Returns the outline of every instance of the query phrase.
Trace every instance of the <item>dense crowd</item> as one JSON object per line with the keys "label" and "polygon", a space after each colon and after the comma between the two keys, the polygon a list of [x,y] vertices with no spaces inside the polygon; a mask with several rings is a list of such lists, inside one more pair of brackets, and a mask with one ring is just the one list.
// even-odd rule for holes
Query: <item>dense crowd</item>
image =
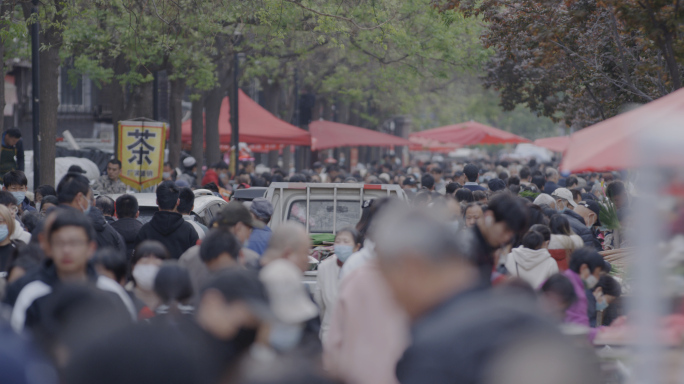
{"label": "dense crowd", "polygon": [[[419,162],[403,165],[392,155],[380,161],[346,170],[336,164],[315,163],[312,169],[297,173],[274,169],[257,171],[253,163],[243,162],[234,176],[224,162],[211,165],[199,175],[195,158],[185,157],[178,168],[165,163],[162,183],[153,188],[158,209],[147,223],[137,219],[141,210],[135,193],[119,180],[121,163],[112,159],[100,179],[88,180],[77,165],[54,186],[42,185],[29,192],[26,176],[18,168],[5,173],[0,194],[0,261],[2,309],[0,319],[0,382],[17,383],[444,383],[592,383],[601,380],[591,344],[597,329],[623,315],[620,280],[599,252],[624,246],[630,240],[600,222],[601,211],[614,211],[618,221],[627,220],[632,184],[618,173],[572,175],[562,178],[554,165],[515,161]],[[312,258],[312,240],[300,223],[288,222],[269,228],[274,206],[264,197],[245,203],[229,199],[239,189],[266,187],[275,182],[395,184],[405,192],[398,197],[362,201],[362,216],[356,226],[338,229],[328,258]],[[227,202],[206,226],[193,218],[194,189],[208,189]],[[309,270],[316,269],[314,289],[302,283]]]}

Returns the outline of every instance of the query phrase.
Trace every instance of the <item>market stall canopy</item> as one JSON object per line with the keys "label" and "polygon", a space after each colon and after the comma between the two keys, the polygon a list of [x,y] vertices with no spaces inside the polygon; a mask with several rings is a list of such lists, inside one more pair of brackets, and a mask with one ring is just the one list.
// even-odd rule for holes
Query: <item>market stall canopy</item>
{"label": "market stall canopy", "polygon": [[400,137],[372,130],[340,123],[323,120],[319,120],[310,122],[309,127],[312,138],[312,150],[321,150],[339,147],[350,147],[363,146],[378,147],[407,146],[412,143],[407,140]]}
{"label": "market stall canopy", "polygon": [[426,138],[448,143],[456,143],[463,146],[483,144],[495,144],[526,143],[531,141],[527,139],[511,133],[473,121],[432,129],[411,134],[411,137],[419,137]]}
{"label": "market stall canopy", "polygon": [[535,140],[533,144],[536,146],[548,149],[555,152],[564,152],[568,146],[570,142],[570,136],[561,136],[557,137],[552,137],[539,139]]}
{"label": "market stall canopy", "polygon": [[[306,131],[279,119],[266,110],[240,90],[238,99],[239,105],[239,141],[251,144],[275,144],[309,146],[311,142],[311,135]],[[219,126],[220,144],[231,145],[230,105],[228,97],[222,100],[219,118]],[[182,123],[182,141],[190,144],[192,133],[192,123],[190,118]]]}
{"label": "market stall canopy", "polygon": [[635,168],[640,165],[636,153],[635,143],[640,135],[662,127],[664,122],[671,120],[681,123],[681,115],[684,110],[684,88],[635,109],[616,116],[576,132],[572,136],[563,158],[560,169],[565,172],[589,172],[619,170]]}
{"label": "market stall canopy", "polygon": [[420,137],[412,136],[408,139],[411,143],[409,149],[413,151],[426,151],[440,153],[448,153],[462,147],[461,145],[454,143],[444,143],[436,140]]}

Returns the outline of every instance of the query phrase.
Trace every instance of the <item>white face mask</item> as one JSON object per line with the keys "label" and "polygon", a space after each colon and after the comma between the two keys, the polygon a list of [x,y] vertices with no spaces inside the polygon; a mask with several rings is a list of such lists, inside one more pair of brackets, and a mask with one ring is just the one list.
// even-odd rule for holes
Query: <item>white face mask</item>
{"label": "white face mask", "polygon": [[598,282],[598,280],[594,275],[590,275],[589,277],[585,279],[585,282],[587,286],[587,288],[592,289],[595,287]]}
{"label": "white face mask", "polygon": [[154,284],[155,279],[160,267],[156,265],[152,264],[144,264],[142,265],[136,265],[133,270],[132,273],[133,278],[135,279],[136,285],[142,289],[149,291],[153,290]]}

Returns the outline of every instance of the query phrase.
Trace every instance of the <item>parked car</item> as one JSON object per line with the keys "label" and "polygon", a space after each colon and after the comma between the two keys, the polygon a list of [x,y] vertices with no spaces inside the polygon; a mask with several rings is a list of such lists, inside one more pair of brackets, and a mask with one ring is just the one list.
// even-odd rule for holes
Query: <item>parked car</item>
{"label": "parked car", "polygon": [[[194,208],[191,213],[194,217],[194,220],[204,225],[209,226],[219,210],[224,206],[228,204],[225,200],[214,195],[210,190],[202,189],[194,190],[195,197]],[[136,193],[131,195],[136,197],[139,207],[139,215],[138,220],[144,223],[150,221],[154,213],[158,211],[158,207],[156,203],[156,193]],[[115,200],[122,194],[109,194],[108,197]]]}

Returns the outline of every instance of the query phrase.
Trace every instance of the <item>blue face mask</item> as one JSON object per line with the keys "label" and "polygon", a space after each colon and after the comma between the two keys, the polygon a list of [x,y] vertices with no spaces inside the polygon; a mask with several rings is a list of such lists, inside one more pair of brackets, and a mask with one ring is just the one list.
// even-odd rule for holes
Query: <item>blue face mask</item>
{"label": "blue face mask", "polygon": [[90,200],[86,198],[86,203],[87,203],[86,207],[83,212],[83,213],[87,215],[90,211],[92,207],[91,208]]}
{"label": "blue face mask", "polygon": [[343,263],[347,261],[349,257],[353,254],[353,246],[349,245],[340,245],[336,244],[335,246],[334,244],[334,250],[335,254],[339,260]]}
{"label": "blue face mask", "polygon": [[601,301],[596,303],[596,309],[597,311],[601,311],[605,310],[608,306],[608,303],[604,300]]}
{"label": "blue face mask", "polygon": [[17,204],[20,205],[21,205],[25,198],[26,192],[20,191],[18,192],[10,192],[15,199],[17,200]]}
{"label": "blue face mask", "polygon": [[6,224],[2,224],[1,226],[0,224],[0,242],[5,241],[9,235],[9,231],[7,226]]}

